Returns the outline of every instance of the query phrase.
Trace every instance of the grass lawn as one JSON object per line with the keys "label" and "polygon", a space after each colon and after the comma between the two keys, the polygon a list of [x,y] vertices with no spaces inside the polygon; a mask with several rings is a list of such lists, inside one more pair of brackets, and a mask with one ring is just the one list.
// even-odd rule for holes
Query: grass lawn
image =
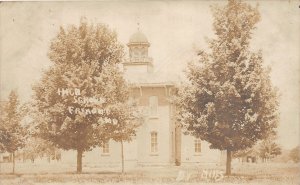
{"label": "grass lawn", "polygon": [[[139,167],[127,169],[125,174],[121,174],[119,168],[102,168],[98,166],[94,166],[90,165],[84,166],[82,174],[73,173],[77,166],[58,163],[47,164],[17,163],[16,166],[16,174],[10,174],[11,169],[11,164],[6,163],[2,163],[0,171],[0,185],[74,185],[93,185],[102,184],[106,185],[119,184],[129,185],[138,184],[173,184],[178,185],[185,184],[189,185],[200,184],[214,184],[219,185],[228,184],[279,185],[300,184],[299,177],[300,171],[299,164],[277,163],[253,164],[246,163],[242,164],[233,164],[232,175],[233,176],[220,178],[216,181],[213,174],[209,177],[203,175],[203,170],[215,172],[216,171],[224,173],[225,166],[182,166],[178,167],[174,166],[168,167]],[[178,177],[180,173],[184,174],[184,178],[180,179]]]}

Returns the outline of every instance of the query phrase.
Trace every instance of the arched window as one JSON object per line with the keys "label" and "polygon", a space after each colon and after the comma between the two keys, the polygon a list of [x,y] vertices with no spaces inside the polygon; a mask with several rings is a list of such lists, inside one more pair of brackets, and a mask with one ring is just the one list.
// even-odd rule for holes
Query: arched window
{"label": "arched window", "polygon": [[158,136],[157,132],[151,132],[151,153],[157,153],[158,151],[158,141],[157,134]]}

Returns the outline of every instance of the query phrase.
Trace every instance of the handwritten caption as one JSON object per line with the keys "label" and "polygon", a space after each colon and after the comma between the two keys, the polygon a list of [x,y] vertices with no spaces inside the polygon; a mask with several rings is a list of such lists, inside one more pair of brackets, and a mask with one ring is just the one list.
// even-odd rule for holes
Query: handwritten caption
{"label": "handwritten caption", "polygon": [[57,90],[57,94],[63,98],[67,98],[71,97],[73,98],[73,102],[71,102],[77,105],[69,105],[67,108],[69,114],[74,115],[81,115],[85,116],[90,115],[99,115],[101,116],[98,121],[103,123],[114,124],[118,124],[118,120],[113,118],[114,119],[110,118],[111,116],[111,111],[108,109],[102,108],[106,102],[106,99],[102,97],[88,96],[83,96],[80,89],[78,88],[58,88]]}
{"label": "handwritten caption", "polygon": [[202,170],[197,172],[193,172],[181,170],[178,173],[176,180],[178,182],[186,182],[191,180],[192,178],[197,177],[207,181],[212,181],[216,182],[221,180],[224,178],[223,171],[215,169],[204,169]]}

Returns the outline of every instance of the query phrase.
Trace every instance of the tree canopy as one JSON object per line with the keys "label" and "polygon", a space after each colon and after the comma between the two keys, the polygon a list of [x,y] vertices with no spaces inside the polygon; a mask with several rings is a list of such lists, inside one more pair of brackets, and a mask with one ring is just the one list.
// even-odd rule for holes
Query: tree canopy
{"label": "tree canopy", "polygon": [[12,153],[16,151],[21,148],[24,144],[24,133],[25,135],[24,129],[21,124],[22,116],[20,104],[17,92],[13,90],[9,95],[8,100],[9,101],[5,102],[2,108],[3,111],[1,117],[0,129],[1,131],[1,145],[2,151],[6,151],[10,153]]}
{"label": "tree canopy", "polygon": [[259,150],[259,156],[264,160],[262,161],[266,161],[275,157],[281,154],[282,152],[282,150],[280,146],[276,143],[274,141],[275,138],[274,137],[270,137],[270,138],[265,139],[260,142],[258,150]]}
{"label": "tree canopy", "polygon": [[297,146],[291,150],[289,154],[289,156],[295,163],[299,163],[300,161],[300,146]]}
{"label": "tree canopy", "polygon": [[49,53],[49,58],[53,64],[44,74],[40,82],[34,86],[34,101],[33,105],[35,114],[36,131],[41,137],[54,143],[57,147],[68,150],[71,149],[77,150],[78,154],[77,159],[77,172],[81,172],[81,163],[82,153],[102,144],[109,137],[109,133],[114,131],[124,115],[128,113],[116,108],[127,103],[128,99],[129,89],[118,66],[122,60],[124,55],[122,45],[118,42],[116,33],[110,30],[107,25],[99,24],[88,24],[86,20],[82,19],[79,26],[72,25],[65,29],[61,27],[59,33],[51,42]]}
{"label": "tree canopy", "polygon": [[[227,150],[227,163],[231,161],[231,151],[241,150],[252,146],[259,140],[265,138],[271,133],[273,133],[278,121],[278,106],[277,93],[270,80],[270,70],[264,66],[263,62],[262,51],[252,52],[250,49],[250,41],[256,24],[260,19],[258,8],[254,8],[247,4],[238,0],[229,0],[227,5],[223,7],[215,6],[212,8],[214,20],[213,24],[213,28],[216,38],[209,40],[209,51],[200,50],[197,54],[197,61],[189,63],[186,73],[187,77],[189,83],[179,90],[177,99],[177,103],[179,107],[179,121],[183,126],[187,134],[193,135],[209,142],[211,148],[223,150]],[[227,164],[226,173],[230,174],[229,164]]]}
{"label": "tree canopy", "polygon": [[1,110],[0,131],[0,152],[7,152],[11,153],[13,157],[12,162],[13,160],[13,172],[14,174],[15,166],[15,152],[20,149],[24,146],[25,138],[26,134],[24,126],[22,126],[22,119],[24,116],[21,105],[20,104],[17,92],[13,90],[9,93],[8,101],[3,103],[1,106]]}

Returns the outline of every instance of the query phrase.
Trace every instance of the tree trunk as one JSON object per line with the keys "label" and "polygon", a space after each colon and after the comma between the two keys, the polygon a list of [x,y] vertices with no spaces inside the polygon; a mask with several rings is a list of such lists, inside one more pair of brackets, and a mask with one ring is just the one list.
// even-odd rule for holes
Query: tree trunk
{"label": "tree trunk", "polygon": [[23,163],[25,163],[26,162],[25,157],[25,153],[23,151],[22,156]]}
{"label": "tree trunk", "polygon": [[15,171],[15,152],[13,152],[12,155],[13,169],[13,171],[12,171],[14,175]]}
{"label": "tree trunk", "polygon": [[123,142],[121,139],[121,153],[122,167],[122,175],[124,172],[124,153],[123,146]]}
{"label": "tree trunk", "polygon": [[77,149],[77,173],[81,173],[82,171],[82,159],[83,151],[81,149]]}
{"label": "tree trunk", "polygon": [[226,168],[226,175],[231,175],[231,161],[232,157],[231,154],[231,150],[227,149],[227,153]]}

